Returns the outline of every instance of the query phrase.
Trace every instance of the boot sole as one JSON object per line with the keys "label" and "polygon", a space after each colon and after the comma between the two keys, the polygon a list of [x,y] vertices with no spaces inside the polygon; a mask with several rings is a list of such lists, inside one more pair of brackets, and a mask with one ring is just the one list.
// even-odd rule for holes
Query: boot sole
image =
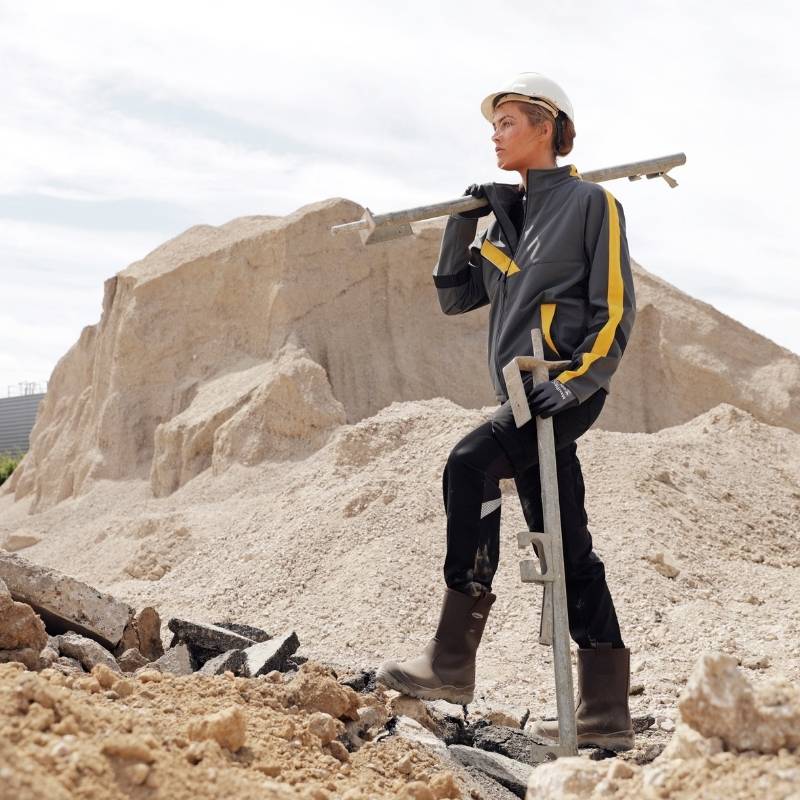
{"label": "boot sole", "polygon": [[443,685],[434,689],[422,686],[403,678],[396,676],[393,672],[380,668],[376,674],[376,681],[403,694],[421,699],[434,700],[442,699],[460,705],[466,705],[472,701],[474,696],[474,688],[470,690],[452,685]]}
{"label": "boot sole", "polygon": [[577,738],[578,746],[593,746],[616,752],[619,752],[633,749],[634,745],[634,734],[621,731],[616,733],[606,734],[578,734]]}
{"label": "boot sole", "polygon": [[[633,749],[635,745],[633,732],[620,731],[606,734],[598,733],[578,733],[577,738],[578,747],[597,747],[615,752],[620,752]],[[558,737],[550,736],[533,728],[530,734],[549,743],[558,744]]]}

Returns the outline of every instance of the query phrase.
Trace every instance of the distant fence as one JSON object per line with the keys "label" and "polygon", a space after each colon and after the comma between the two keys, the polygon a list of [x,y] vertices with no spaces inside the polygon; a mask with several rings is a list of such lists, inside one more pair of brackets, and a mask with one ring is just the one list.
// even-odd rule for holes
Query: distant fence
{"label": "distant fence", "polygon": [[44,396],[44,392],[0,398],[0,454],[25,453],[29,448],[29,436],[35,422],[39,404]]}
{"label": "distant fence", "polygon": [[16,384],[7,385],[7,397],[13,397],[23,395],[27,395],[42,394],[46,393],[47,387],[47,382],[42,383],[32,382],[20,382]]}

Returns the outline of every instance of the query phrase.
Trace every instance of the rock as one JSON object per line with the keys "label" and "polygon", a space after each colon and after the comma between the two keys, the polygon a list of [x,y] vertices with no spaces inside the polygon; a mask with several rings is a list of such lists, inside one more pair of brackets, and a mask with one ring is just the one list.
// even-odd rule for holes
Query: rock
{"label": "rock", "polygon": [[0,650],[10,650],[33,649],[37,654],[48,644],[48,638],[43,621],[27,603],[14,601],[4,582],[0,581]]}
{"label": "rock", "polygon": [[770,665],[770,661],[769,657],[765,655],[749,657],[743,659],[741,665],[745,668],[753,670],[760,670],[767,669]]}
{"label": "rock", "polygon": [[221,746],[233,752],[238,751],[244,744],[246,736],[246,717],[242,707],[234,706],[219,712],[207,715],[198,720],[190,722],[187,731],[189,739],[195,741],[214,740]]}
{"label": "rock", "polygon": [[220,675],[227,671],[232,671],[235,675],[250,676],[245,674],[247,663],[247,659],[243,650],[231,650],[207,661],[198,671],[199,674],[210,675]]}
{"label": "rock", "polygon": [[398,796],[398,800],[436,800],[433,793],[426,783],[418,780],[407,782]]}
{"label": "rock", "polygon": [[393,715],[410,717],[437,736],[441,735],[441,727],[436,719],[432,716],[425,703],[420,699],[401,694],[393,690],[388,690],[387,694],[390,698],[387,704],[389,713]]}
{"label": "rock", "polygon": [[391,729],[393,734],[414,743],[423,745],[436,753],[442,757],[447,758],[448,749],[445,743],[415,720],[409,717],[404,716],[400,716],[395,718]]}
{"label": "rock", "polygon": [[84,669],[80,662],[76,659],[64,656],[60,656],[52,665],[52,667],[66,674],[84,673]]}
{"label": "rock", "polygon": [[680,572],[677,561],[673,555],[667,551],[658,551],[645,557],[654,567],[656,571],[668,578],[675,578]]}
{"label": "rock", "polygon": [[216,626],[233,632],[250,639],[258,643],[266,641],[272,638],[271,634],[259,628],[245,624],[233,622],[221,622],[215,624]]}
{"label": "rock", "polygon": [[104,664],[117,673],[122,671],[110,652],[93,640],[74,632],[68,632],[57,637],[60,655],[76,659],[86,671],[90,671],[97,664]]}
{"label": "rock", "polygon": [[15,662],[23,664],[29,670],[38,670],[47,665],[41,659],[37,650],[30,648],[21,648],[10,650],[0,650],[0,663],[8,663]]}
{"label": "rock", "polygon": [[231,650],[244,650],[257,643],[252,639],[222,627],[210,624],[192,622],[176,618],[172,618],[168,623],[168,628],[175,634],[169,647],[173,648],[179,644],[184,644],[190,649],[193,661],[198,668],[210,659]]}
{"label": "rock", "polygon": [[443,700],[424,701],[429,713],[436,723],[437,727],[436,732],[447,745],[460,744],[472,746],[474,737],[473,726],[466,723],[463,707]]}
{"label": "rock", "polygon": [[435,712],[444,717],[455,717],[464,720],[464,707],[459,705],[442,699],[433,701],[424,701],[431,712]]}
{"label": "rock", "polygon": [[29,605],[41,616],[48,630],[52,632],[71,631],[89,635],[113,648],[121,639],[126,626],[133,615],[131,607],[83,583],[49,568],[30,562],[16,555],[0,552],[0,579],[4,580],[13,598]]}
{"label": "rock", "polygon": [[785,679],[776,679],[754,689],[738,666],[734,657],[720,653],[706,652],[698,660],[678,701],[678,707],[683,721],[707,738],[719,737],[727,750],[745,751],[751,750],[763,753],[776,753],[781,748],[793,749],[800,745],[800,689]]}
{"label": "rock", "polygon": [[723,751],[723,741],[717,737],[707,738],[688,725],[678,721],[675,732],[663,751],[663,759],[688,759],[712,756]]}
{"label": "rock", "polygon": [[288,657],[296,651],[300,644],[295,632],[291,632],[251,646],[244,650],[247,673],[250,677],[256,677],[269,672],[275,669],[282,670]]}
{"label": "rock", "polygon": [[147,659],[153,662],[165,654],[160,633],[161,623],[160,616],[153,607],[145,607],[138,612],[133,620],[133,624],[138,636],[138,651]]}
{"label": "rock", "polygon": [[345,725],[339,720],[335,719],[330,715],[324,712],[313,712],[308,721],[308,731],[320,738],[322,745],[327,744],[335,739],[345,731]]}
{"label": "rock", "polygon": [[318,663],[309,661],[301,666],[297,673],[287,685],[287,699],[308,711],[322,711],[336,718],[344,718],[358,721],[358,709],[361,704],[360,696],[350,688],[339,684],[331,670]]}
{"label": "rock", "polygon": [[471,766],[462,767],[468,776],[469,786],[470,793],[464,796],[483,800],[515,800],[519,796],[503,786],[491,778],[478,768]]}
{"label": "rock", "polygon": [[2,543],[2,548],[9,552],[16,552],[34,545],[41,541],[41,537],[34,534],[16,532],[8,535]]}
{"label": "rock", "polygon": [[59,655],[58,650],[53,648],[49,643],[39,654],[39,657],[44,666],[48,666],[54,663],[58,659]]}
{"label": "rock", "polygon": [[493,724],[514,728],[523,729],[530,716],[530,709],[517,706],[513,706],[494,701],[490,704],[482,699],[478,699],[470,705],[470,713],[476,717],[487,721]]}
{"label": "rock", "polygon": [[123,734],[113,734],[104,741],[101,747],[101,752],[106,756],[149,764],[156,760],[150,747],[141,739],[135,735]]}
{"label": "rock", "polygon": [[339,678],[339,683],[349,687],[360,693],[371,692],[375,690],[376,682],[375,684],[376,669],[364,670],[363,669],[355,673],[347,674]]}
{"label": "rock", "polygon": [[530,776],[534,769],[529,766],[502,755],[461,745],[453,745],[447,748],[449,754],[463,765],[477,768],[489,777],[496,781],[519,797],[524,797]]}
{"label": "rock", "polygon": [[643,683],[631,683],[629,690],[629,696],[636,696],[640,695],[644,693],[645,687]]}
{"label": "rock", "polygon": [[341,762],[345,763],[349,761],[349,752],[342,742],[334,740],[329,742],[326,746],[327,751]]}
{"label": "rock", "polygon": [[186,644],[180,644],[166,651],[164,655],[148,666],[162,672],[167,672],[178,675],[189,675],[195,671],[195,666],[189,648]]}
{"label": "rock", "polygon": [[562,757],[552,762],[543,764],[533,770],[527,783],[527,800],[582,800],[591,796],[599,783],[606,778],[609,768],[604,761],[593,761],[577,756],[572,757]]}
{"label": "rock", "polygon": [[91,671],[92,676],[96,679],[102,688],[107,689],[111,689],[120,679],[119,673],[113,671],[103,664],[96,664]]}
{"label": "rock", "polygon": [[627,780],[633,778],[639,770],[638,766],[622,760],[618,758],[613,758],[609,766],[605,777],[610,780]]}
{"label": "rock", "polygon": [[537,763],[533,758],[531,752],[531,746],[538,741],[517,728],[506,726],[489,724],[484,726],[473,726],[473,746],[490,752],[494,752],[532,766]]}
{"label": "rock", "polygon": [[131,648],[124,651],[116,660],[123,672],[131,673],[151,662],[141,654],[137,648]]}
{"label": "rock", "polygon": [[632,717],[632,725],[634,733],[638,734],[653,726],[655,722],[655,717],[651,715],[640,716]]}

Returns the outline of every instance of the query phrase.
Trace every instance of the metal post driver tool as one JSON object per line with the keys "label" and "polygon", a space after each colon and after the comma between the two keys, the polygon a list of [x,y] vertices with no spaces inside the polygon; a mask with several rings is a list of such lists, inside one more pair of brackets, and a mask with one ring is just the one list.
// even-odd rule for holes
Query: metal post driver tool
{"label": "metal post driver tool", "polygon": [[[350,231],[359,231],[363,244],[371,244],[414,235],[409,223],[466,211],[487,205],[486,199],[463,196],[458,198],[441,202],[379,215],[373,215],[369,208],[365,208],[364,216],[358,221],[336,225],[330,228],[331,234],[337,234]],[[581,173],[581,180],[597,183],[627,177],[632,181],[645,177],[649,179],[662,177],[672,189],[679,184],[668,174],[669,170],[686,162],[686,157],[683,152],[671,155],[604,168]]]}
{"label": "metal post driver tool", "polygon": [[[553,646],[553,654],[560,742],[556,745],[531,744],[534,761],[545,761],[562,756],[577,756],[577,737],[573,690],[566,590],[554,435],[552,418],[536,417],[536,426],[544,526],[544,532],[526,531],[518,533],[517,538],[520,550],[533,546],[539,565],[532,558],[520,561],[521,581],[543,584],[539,643]],[[536,328],[531,331],[534,356],[518,356],[502,369],[516,426],[520,428],[532,418],[522,378],[522,371],[532,372],[534,384],[549,380],[548,369],[565,368],[570,361],[548,361],[544,359],[541,330]]]}

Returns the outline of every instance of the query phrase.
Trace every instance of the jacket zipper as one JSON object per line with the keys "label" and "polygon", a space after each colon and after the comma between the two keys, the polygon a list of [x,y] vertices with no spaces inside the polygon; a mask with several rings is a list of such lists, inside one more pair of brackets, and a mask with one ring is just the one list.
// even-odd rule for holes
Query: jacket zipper
{"label": "jacket zipper", "polygon": [[[508,268],[502,277],[502,287],[501,302],[498,317],[498,326],[495,341],[495,366],[499,381],[502,382],[502,369],[499,364],[498,355],[500,339],[502,328],[503,314],[505,303]],[[526,189],[526,199],[522,223],[519,231],[517,244],[511,255],[511,260],[514,261],[516,252],[519,248],[523,233],[525,229],[527,221],[528,206],[527,197],[527,187]]]}

